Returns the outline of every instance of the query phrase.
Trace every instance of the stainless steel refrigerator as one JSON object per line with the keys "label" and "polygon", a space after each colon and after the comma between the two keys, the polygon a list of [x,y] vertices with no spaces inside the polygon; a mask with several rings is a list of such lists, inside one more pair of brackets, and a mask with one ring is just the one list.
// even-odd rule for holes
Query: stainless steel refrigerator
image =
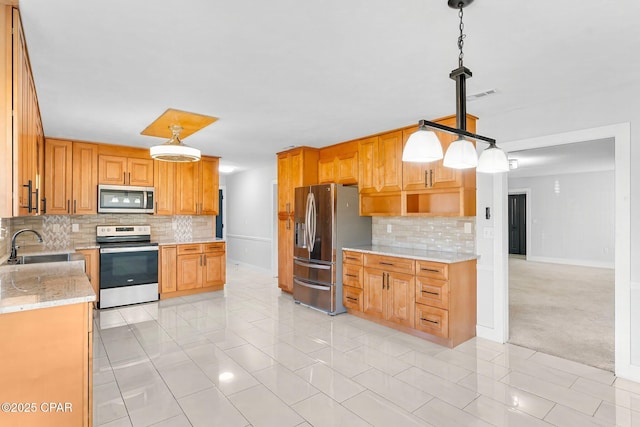
{"label": "stainless steel refrigerator", "polygon": [[340,314],[346,311],[342,301],[342,247],[371,244],[371,218],[359,216],[357,187],[329,184],[322,184],[295,188],[295,207],[294,252],[293,269],[294,276],[293,295],[295,302],[304,304],[332,315]]}

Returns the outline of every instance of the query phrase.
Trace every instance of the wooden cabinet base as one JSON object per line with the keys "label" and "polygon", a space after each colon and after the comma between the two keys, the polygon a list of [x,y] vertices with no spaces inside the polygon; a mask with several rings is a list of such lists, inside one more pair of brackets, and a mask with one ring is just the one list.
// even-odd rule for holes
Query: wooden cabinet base
{"label": "wooden cabinet base", "polygon": [[166,293],[160,293],[160,299],[165,299],[184,296],[214,291],[219,291],[224,289],[224,285],[217,285],[215,286],[207,287],[185,290]]}
{"label": "wooden cabinet base", "polygon": [[452,348],[476,336],[475,332],[468,331],[466,335],[458,334],[455,339],[451,338],[445,338],[435,335],[423,332],[417,329],[403,326],[397,323],[381,319],[379,317],[368,315],[365,313],[351,309],[347,307],[347,313],[351,314],[360,318],[374,322],[414,336],[427,340],[446,347]]}

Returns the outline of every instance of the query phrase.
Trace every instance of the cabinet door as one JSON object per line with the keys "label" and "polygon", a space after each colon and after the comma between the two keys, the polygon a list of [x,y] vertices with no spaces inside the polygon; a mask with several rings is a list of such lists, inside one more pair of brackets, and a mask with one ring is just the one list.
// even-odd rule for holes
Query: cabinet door
{"label": "cabinet door", "polygon": [[73,154],[71,141],[50,139],[47,139],[45,145],[45,169],[44,196],[46,200],[46,214],[66,214],[70,213],[70,202],[72,195],[72,162]]}
{"label": "cabinet door", "polygon": [[386,284],[385,272],[377,269],[364,268],[364,273],[363,284],[364,288],[363,293],[364,294],[363,303],[364,312],[384,320],[386,311],[386,299],[385,295],[386,291],[384,288]]}
{"label": "cabinet door", "polygon": [[99,257],[99,249],[86,249],[82,250],[76,250],[76,252],[84,255],[85,259],[85,272],[92,286],[94,292],[96,296],[96,302],[100,301],[99,300],[99,276],[100,272]]}
{"label": "cabinet door", "polygon": [[391,272],[387,273],[387,288],[386,319],[405,326],[414,328],[415,293],[415,279],[413,275]]}
{"label": "cabinet door", "polygon": [[73,142],[73,164],[72,168],[73,182],[72,188],[73,198],[71,209],[71,213],[76,214],[97,214],[97,193],[98,171],[98,148],[96,144]]}
{"label": "cabinet door", "polygon": [[372,137],[359,141],[358,156],[358,176],[359,192],[364,193],[377,192],[376,183],[377,179],[376,178],[378,166],[376,163],[377,157],[378,137]]}
{"label": "cabinet door", "polygon": [[319,160],[318,165],[318,182],[321,184],[333,183],[337,182],[336,175],[335,161],[334,157],[329,159],[323,159]]}
{"label": "cabinet door", "polygon": [[340,184],[357,184],[358,180],[358,152],[352,152],[339,155],[337,158],[336,177],[336,182]]}
{"label": "cabinet door", "polygon": [[[430,183],[429,178],[429,171],[435,162],[424,163],[420,162],[402,162],[403,176],[403,190],[423,190],[428,188]],[[417,126],[412,128],[403,130],[403,148],[409,137],[417,130]]]}
{"label": "cabinet door", "polygon": [[293,192],[291,188],[291,161],[288,153],[280,153],[278,157],[277,165],[278,169],[277,173],[278,185],[278,212],[288,215],[293,211],[292,202],[293,204]]}
{"label": "cabinet door", "polygon": [[219,173],[218,168],[219,162],[219,158],[202,158],[200,162],[201,175],[200,184],[200,201],[199,214],[204,215],[218,215],[219,198],[218,190],[219,188]]}
{"label": "cabinet door", "polygon": [[175,176],[176,164],[172,162],[160,161],[156,160],[154,166],[154,180],[156,204],[155,210],[155,214],[160,215],[173,215],[174,213],[175,194],[174,190],[175,182]]}
{"label": "cabinet door", "polygon": [[203,283],[202,278],[202,274],[203,270],[202,266],[203,262],[203,254],[191,254],[189,255],[181,255],[177,256],[177,290],[185,290],[201,288]]}
{"label": "cabinet door", "polygon": [[203,257],[204,263],[204,281],[203,286],[206,287],[224,285],[226,278],[226,262],[224,253],[216,252],[211,253],[205,253]]}
{"label": "cabinet door", "polygon": [[397,131],[379,136],[378,147],[378,162],[377,187],[379,192],[385,192],[400,191],[402,188],[402,141],[402,131]]}
{"label": "cabinet door", "polygon": [[196,215],[198,211],[199,199],[199,162],[190,162],[186,163],[180,163],[176,164],[176,199],[175,214],[180,215]]}
{"label": "cabinet door", "polygon": [[162,246],[160,251],[159,268],[160,275],[159,279],[160,283],[160,293],[165,293],[177,291],[177,246]]}
{"label": "cabinet door", "polygon": [[[430,173],[433,172],[433,178],[430,187],[437,188],[449,188],[460,187],[462,184],[462,175],[463,171],[456,169],[445,167],[443,164],[443,160],[435,162],[431,165]],[[436,133],[442,144],[443,150],[446,154],[446,151],[453,141],[457,139],[457,137],[453,135],[441,132]],[[472,169],[473,173],[475,173],[475,169]]]}
{"label": "cabinet door", "polygon": [[126,185],[137,186],[141,186],[154,187],[154,163],[153,159],[127,158],[127,176]]}
{"label": "cabinet door", "polygon": [[278,286],[285,292],[292,292],[293,288],[293,220],[291,216],[289,216],[284,219],[279,219],[278,224]]}
{"label": "cabinet door", "polygon": [[98,164],[98,170],[99,174],[98,183],[101,184],[122,185],[126,185],[127,158],[125,157],[105,155],[99,155]]}

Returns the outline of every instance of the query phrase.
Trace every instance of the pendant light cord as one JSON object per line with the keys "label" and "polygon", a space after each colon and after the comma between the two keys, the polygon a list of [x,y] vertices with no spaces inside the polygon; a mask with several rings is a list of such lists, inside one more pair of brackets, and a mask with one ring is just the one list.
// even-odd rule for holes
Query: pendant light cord
{"label": "pendant light cord", "polygon": [[459,51],[459,67],[463,67],[463,59],[464,55],[463,51],[464,39],[467,36],[463,32],[464,28],[463,17],[463,5],[462,1],[459,5],[459,12],[458,14],[460,19],[459,28],[460,32],[457,43]]}

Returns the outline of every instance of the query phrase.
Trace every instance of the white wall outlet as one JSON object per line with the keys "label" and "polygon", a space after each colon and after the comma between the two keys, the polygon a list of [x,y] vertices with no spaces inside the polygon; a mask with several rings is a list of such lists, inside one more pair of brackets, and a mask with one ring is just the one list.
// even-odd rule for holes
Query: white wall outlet
{"label": "white wall outlet", "polygon": [[72,226],[72,232],[79,232],[79,224],[75,223],[73,223]]}
{"label": "white wall outlet", "polygon": [[387,230],[386,228],[387,233],[392,233],[392,226],[391,224],[387,224]]}
{"label": "white wall outlet", "polygon": [[172,221],[172,229],[174,232],[177,228],[177,223],[176,221]]}
{"label": "white wall outlet", "polygon": [[485,227],[483,230],[483,237],[486,238],[493,238],[494,236],[494,231],[493,227]]}
{"label": "white wall outlet", "polygon": [[473,233],[472,232],[472,224],[469,222],[465,222],[464,225],[464,233],[469,234]]}

